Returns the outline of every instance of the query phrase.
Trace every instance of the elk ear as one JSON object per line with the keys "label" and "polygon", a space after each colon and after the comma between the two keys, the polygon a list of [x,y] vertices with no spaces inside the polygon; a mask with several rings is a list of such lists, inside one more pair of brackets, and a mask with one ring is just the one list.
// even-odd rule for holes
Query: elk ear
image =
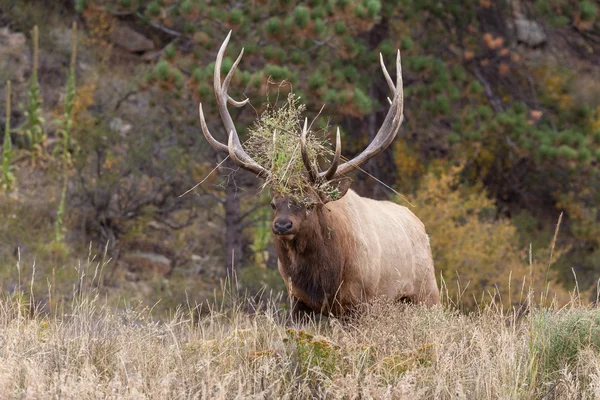
{"label": "elk ear", "polygon": [[353,182],[352,178],[344,177],[328,182],[333,189],[333,190],[328,193],[327,198],[323,200],[325,204],[332,201],[338,200],[345,196]]}

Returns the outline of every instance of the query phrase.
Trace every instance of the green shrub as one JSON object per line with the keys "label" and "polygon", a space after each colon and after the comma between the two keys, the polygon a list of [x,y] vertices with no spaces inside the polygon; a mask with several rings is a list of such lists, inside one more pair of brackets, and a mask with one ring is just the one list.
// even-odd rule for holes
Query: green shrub
{"label": "green shrub", "polygon": [[153,1],[147,6],[146,11],[147,15],[152,16],[150,17],[155,17],[159,15],[161,10],[161,7],[158,1]]}
{"label": "green shrub", "polygon": [[171,43],[165,47],[164,52],[165,59],[169,60],[169,61],[173,60],[176,54],[176,50],[175,46]]}
{"label": "green shrub", "polygon": [[343,35],[346,31],[346,25],[344,21],[337,21],[334,25],[334,32],[338,35]]}
{"label": "green shrub", "polygon": [[578,151],[566,145],[561,145],[558,149],[558,155],[563,158],[568,159],[574,159],[578,157]]}
{"label": "green shrub", "polygon": [[370,17],[374,17],[378,15],[381,10],[381,2],[378,0],[368,0],[366,4],[367,12],[367,13]]}
{"label": "green shrub", "polygon": [[308,8],[304,6],[297,6],[293,13],[293,18],[295,25],[302,29],[306,27],[310,19],[310,14]]}
{"label": "green shrub", "polygon": [[366,114],[370,112],[372,108],[372,102],[368,95],[357,86],[354,90],[354,102],[361,113]]}
{"label": "green shrub", "polygon": [[281,31],[282,23],[280,18],[278,17],[273,17],[268,20],[267,19],[266,28],[267,33],[271,35],[275,35],[279,33]]}
{"label": "green shrub", "polygon": [[229,22],[234,25],[238,25],[242,23],[243,17],[243,10],[239,8],[235,8],[231,10],[231,11],[228,18]]}
{"label": "green shrub", "polygon": [[6,118],[2,156],[2,178],[1,182],[3,187],[6,191],[10,190],[14,181],[14,176],[11,171],[13,167],[10,165],[12,157],[12,144],[10,132],[11,130],[10,124],[11,104],[11,82],[8,80],[6,88]]}
{"label": "green shrub", "polygon": [[323,34],[326,30],[326,26],[324,22],[321,18],[316,18],[314,22],[314,32],[318,35],[319,35]]}
{"label": "green shrub", "polygon": [[581,19],[585,21],[594,21],[597,15],[597,5],[592,2],[588,0],[585,0],[580,2],[579,7]]}
{"label": "green shrub", "polygon": [[411,37],[410,36],[406,36],[402,38],[401,44],[401,48],[404,50],[410,50],[414,47],[414,43]]}
{"label": "green shrub", "polygon": [[537,373],[544,379],[548,379],[555,375],[566,366],[572,368],[581,351],[590,348],[596,351],[600,351],[600,311],[596,310],[576,309],[570,309],[562,312],[551,312],[547,310],[539,310],[534,315],[530,345],[537,362],[538,368]]}
{"label": "green shrub", "polygon": [[314,90],[320,89],[322,87],[326,84],[326,80],[324,76],[319,72],[316,72],[311,75],[310,75],[308,83],[310,88]]}

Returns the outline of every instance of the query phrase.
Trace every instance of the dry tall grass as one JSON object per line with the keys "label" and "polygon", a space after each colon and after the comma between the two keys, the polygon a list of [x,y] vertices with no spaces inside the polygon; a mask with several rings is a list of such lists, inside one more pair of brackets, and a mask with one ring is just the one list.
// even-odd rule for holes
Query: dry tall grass
{"label": "dry tall grass", "polygon": [[224,398],[296,399],[309,398],[441,399],[460,398],[467,399],[600,398],[600,312],[574,301],[561,309],[530,307],[530,312],[505,314],[502,306],[494,303],[469,316],[444,305],[429,309],[411,305],[371,304],[361,316],[347,321],[322,319],[295,326],[273,299],[256,306],[259,311],[248,312],[248,300],[227,295],[229,305],[181,308],[166,321],[156,320],[151,309],[127,306],[121,311],[104,306],[96,286],[81,271],[73,303],[54,315],[33,311],[26,296],[19,292],[0,300],[0,399],[38,399],[45,398],[75,399],[102,398],[152,399],[181,398],[219,399]]}

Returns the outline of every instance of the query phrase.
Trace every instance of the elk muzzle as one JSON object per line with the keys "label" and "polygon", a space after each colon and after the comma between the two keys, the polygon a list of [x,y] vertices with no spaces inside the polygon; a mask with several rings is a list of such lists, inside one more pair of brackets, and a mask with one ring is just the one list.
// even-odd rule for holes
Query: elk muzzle
{"label": "elk muzzle", "polygon": [[277,218],[273,223],[273,232],[277,235],[288,235],[293,233],[293,223],[290,219],[284,218]]}

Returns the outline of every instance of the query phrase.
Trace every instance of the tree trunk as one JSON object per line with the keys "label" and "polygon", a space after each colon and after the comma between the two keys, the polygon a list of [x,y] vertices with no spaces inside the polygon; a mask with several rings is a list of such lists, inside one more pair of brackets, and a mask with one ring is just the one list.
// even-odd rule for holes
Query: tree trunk
{"label": "tree trunk", "polygon": [[[239,194],[234,182],[228,182],[226,189],[226,195],[224,204],[225,214],[225,262],[227,274],[233,276],[233,272],[237,272],[242,268],[243,252],[242,232]],[[224,164],[225,168],[236,168],[228,159]]]}

